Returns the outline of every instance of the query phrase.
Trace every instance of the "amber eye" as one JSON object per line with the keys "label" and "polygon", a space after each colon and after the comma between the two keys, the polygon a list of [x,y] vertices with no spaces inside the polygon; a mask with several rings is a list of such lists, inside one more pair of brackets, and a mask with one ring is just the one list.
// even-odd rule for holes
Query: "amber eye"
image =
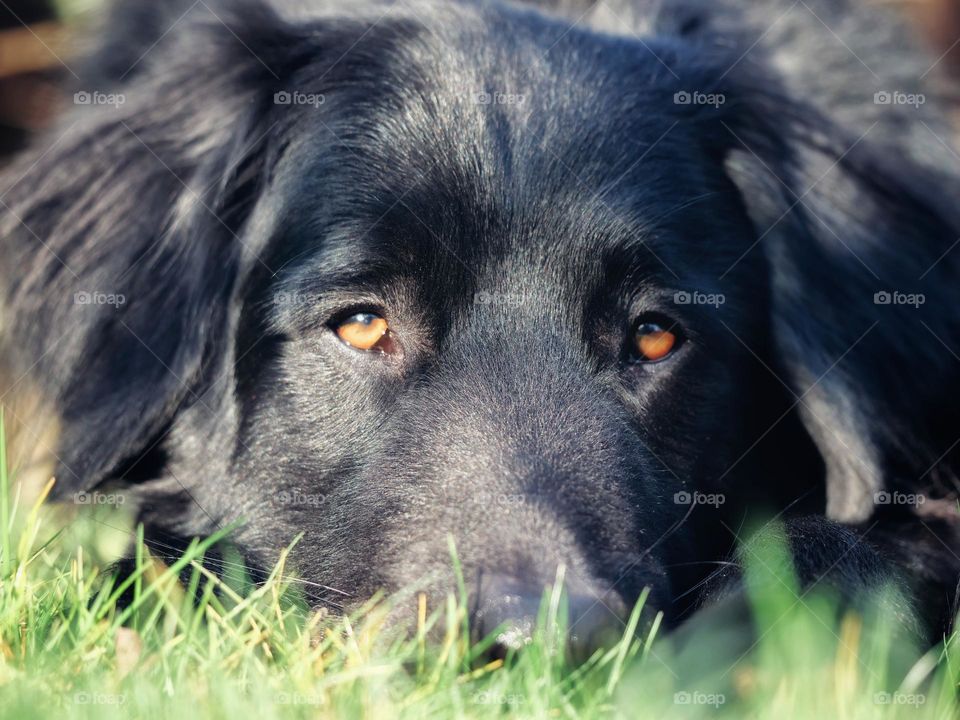
{"label": "amber eye", "polygon": [[391,335],[387,321],[380,316],[370,313],[358,313],[344,319],[335,326],[335,332],[344,343],[359,350],[366,351],[392,352],[392,346]]}
{"label": "amber eye", "polygon": [[675,333],[654,322],[647,322],[639,325],[636,331],[634,343],[636,352],[640,361],[645,362],[653,362],[661,360],[670,355],[676,347],[678,338]]}

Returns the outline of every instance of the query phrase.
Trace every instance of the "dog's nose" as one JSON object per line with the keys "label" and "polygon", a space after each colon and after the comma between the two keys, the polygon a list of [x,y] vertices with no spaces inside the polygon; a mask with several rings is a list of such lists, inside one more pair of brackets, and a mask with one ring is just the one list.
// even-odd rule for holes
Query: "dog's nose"
{"label": "dog's nose", "polygon": [[[479,640],[496,633],[496,638],[489,652],[494,658],[501,658],[511,651],[518,651],[533,640],[547,587],[523,579],[500,575],[486,575],[479,585],[472,623],[472,627]],[[566,594],[567,617],[557,619],[566,622],[568,647],[574,661],[586,660],[599,648],[608,647],[620,639],[625,629],[624,610],[626,606],[615,592],[594,591],[577,583],[567,585]]]}

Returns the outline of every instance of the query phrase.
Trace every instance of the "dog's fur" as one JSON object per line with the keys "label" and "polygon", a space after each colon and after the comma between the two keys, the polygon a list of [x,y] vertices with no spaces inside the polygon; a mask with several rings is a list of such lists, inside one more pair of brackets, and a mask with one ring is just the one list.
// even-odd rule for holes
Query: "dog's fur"
{"label": "dog's fur", "polygon": [[[934,61],[903,37],[903,21],[854,2],[564,2],[538,8],[504,2],[337,3],[265,0],[201,4],[177,20],[190,3],[120,4],[99,51],[77,69],[82,90],[124,93],[122,107],[79,108],[7,174],[2,191],[3,327],[8,373],[30,376],[60,420],[55,493],[65,498],[112,481],[134,488],[151,544],[164,555],[241,517],[236,539],[249,565],[266,569],[299,532],[293,563],[336,606],[416,582],[434,591],[449,584],[448,534],[454,535],[469,586],[487,602],[548,583],[563,563],[571,590],[621,611],[647,586],[671,623],[737,583],[733,571],[710,577],[715,564],[730,557],[745,519],[780,514],[803,582],[833,584],[852,598],[883,581],[900,582],[934,632],[948,622],[958,575],[956,485],[960,332],[956,302],[960,263],[956,160],[949,146],[948,99],[924,72]],[[359,308],[384,314],[404,351],[397,357],[358,353],[336,340],[330,324]],[[650,314],[679,328],[685,340],[673,357],[652,366],[630,361],[628,337],[638,318]],[[925,93],[920,107],[873,102],[877,91]],[[720,508],[673,502],[681,491],[724,495]],[[122,306],[74,303],[82,292],[123,295]],[[876,503],[880,492],[924,494],[922,505]],[[884,291],[925,296],[921,306],[874,302]],[[279,91],[321,95],[315,105],[274,103]],[[717,306],[675,302],[681,292],[724,296]],[[674,101],[681,92],[723,96],[712,105]]]}

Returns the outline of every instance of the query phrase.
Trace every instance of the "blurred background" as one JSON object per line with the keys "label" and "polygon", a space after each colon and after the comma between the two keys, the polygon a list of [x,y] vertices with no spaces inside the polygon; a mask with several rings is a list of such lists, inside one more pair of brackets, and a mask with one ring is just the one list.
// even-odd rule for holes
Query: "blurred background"
{"label": "blurred background", "polygon": [[[58,88],[61,82],[71,79],[60,60],[69,60],[76,44],[71,41],[72,30],[83,26],[85,18],[89,18],[103,0],[0,0],[0,165],[29,140],[30,136],[50,124],[62,106],[62,98]],[[164,0],[147,0],[158,3]]]}
{"label": "blurred background", "polygon": [[[37,132],[50,125],[65,105],[65,96],[58,91],[61,82],[69,83],[71,79],[61,60],[67,61],[76,54],[78,36],[105,0],[0,0],[0,167]],[[859,0],[866,3],[896,4],[904,15],[904,33],[918,32],[930,46],[935,57],[944,56],[938,66],[960,77],[960,0]],[[161,2],[165,0],[117,0],[121,2]]]}

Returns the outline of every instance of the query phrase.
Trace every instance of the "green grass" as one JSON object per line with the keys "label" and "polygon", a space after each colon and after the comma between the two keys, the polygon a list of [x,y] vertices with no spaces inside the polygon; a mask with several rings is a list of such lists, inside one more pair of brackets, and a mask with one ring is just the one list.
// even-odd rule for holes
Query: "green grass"
{"label": "green grass", "polygon": [[[258,718],[424,718],[513,716],[555,718],[584,717],[948,718],[957,717],[956,686],[959,659],[952,642],[922,651],[896,632],[898,621],[885,597],[865,616],[841,615],[829,594],[803,594],[790,578],[789,561],[777,543],[760,543],[746,554],[756,636],[746,633],[721,612],[707,613],[683,633],[661,638],[636,608],[619,644],[574,668],[565,660],[562,593],[547,592],[535,642],[504,663],[484,660],[485,644],[470,643],[460,592],[431,609],[421,603],[417,631],[403,638],[382,627],[392,600],[376,598],[347,620],[308,611],[282,560],[266,584],[252,586],[241,571],[220,579],[204,570],[200,560],[218,537],[197,542],[177,565],[166,568],[150,557],[122,508],[89,508],[79,516],[39,502],[27,507],[7,470],[4,446],[0,438],[0,716],[7,718]],[[123,582],[104,567],[134,541],[137,571]],[[126,591],[133,600],[123,608],[116,601]]]}
{"label": "green grass", "polygon": [[67,20],[72,20],[101,9],[105,0],[53,0],[53,6],[58,16]]}

